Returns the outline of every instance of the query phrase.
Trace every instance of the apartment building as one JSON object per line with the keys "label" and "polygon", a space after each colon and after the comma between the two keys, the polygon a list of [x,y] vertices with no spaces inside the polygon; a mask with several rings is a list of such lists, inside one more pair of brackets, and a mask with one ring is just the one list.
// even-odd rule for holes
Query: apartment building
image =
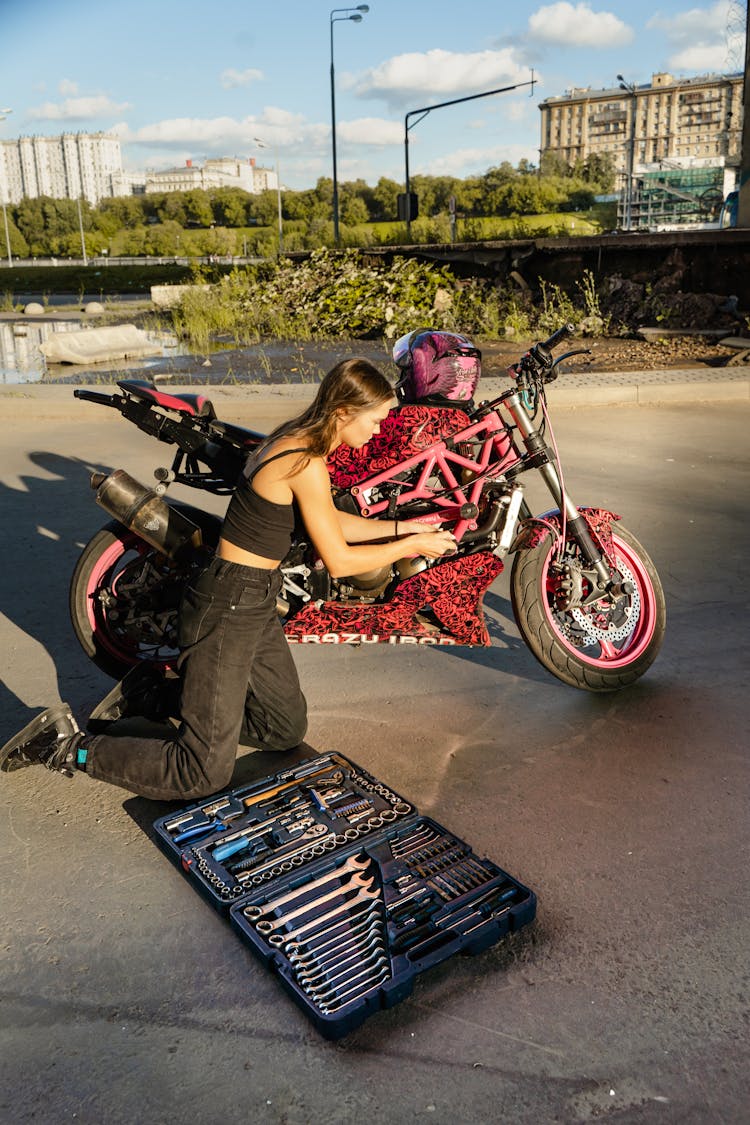
{"label": "apartment building", "polygon": [[541,104],[541,152],[554,151],[571,164],[592,154],[610,154],[618,172],[628,172],[631,149],[633,171],[666,161],[684,166],[694,162],[738,167],[740,162],[743,109],[742,100],[743,74],[715,75],[678,79],[667,73],[653,74],[651,83],[608,89],[574,88],[562,95],[545,99]]}
{"label": "apartment building", "polygon": [[124,191],[120,141],[108,133],[70,133],[54,137],[29,136],[0,142],[0,201],[15,204],[24,199],[45,195],[55,198],[84,198],[94,206],[103,198],[129,193]]}
{"label": "apartment building", "polygon": [[160,171],[147,171],[145,177],[145,192],[176,192],[194,189],[208,189],[222,187],[237,187],[254,195],[268,189],[277,190],[277,174],[271,169],[257,166],[254,157],[247,160],[226,157],[206,160],[202,166],[187,160],[184,166]]}

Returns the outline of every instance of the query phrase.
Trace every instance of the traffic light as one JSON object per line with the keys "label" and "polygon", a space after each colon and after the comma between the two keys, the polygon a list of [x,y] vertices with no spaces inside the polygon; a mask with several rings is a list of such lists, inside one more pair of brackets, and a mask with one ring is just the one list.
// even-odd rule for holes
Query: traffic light
{"label": "traffic light", "polygon": [[415,220],[418,216],[418,198],[417,194],[413,192],[407,193],[399,193],[397,197],[398,218],[400,221],[409,222]]}

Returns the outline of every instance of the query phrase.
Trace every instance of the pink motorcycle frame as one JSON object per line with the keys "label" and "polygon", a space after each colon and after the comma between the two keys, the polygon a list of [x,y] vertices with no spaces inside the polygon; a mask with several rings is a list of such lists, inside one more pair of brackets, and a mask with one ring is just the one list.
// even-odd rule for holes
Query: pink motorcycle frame
{"label": "pink motorcycle frame", "polygon": [[[458,543],[469,532],[476,531],[480,497],[486,481],[505,472],[521,460],[505,425],[494,410],[472,423],[462,411],[423,407],[406,407],[390,416],[398,441],[385,433],[372,444],[388,451],[391,465],[361,480],[361,466],[371,461],[371,449],[332,458],[328,465],[334,487],[342,487],[351,496],[362,516],[394,518],[400,508],[417,501],[429,503],[433,511],[420,518],[433,522],[450,524]],[[490,640],[480,607],[485,592],[503,568],[502,561],[487,550],[444,560],[400,582],[387,601],[352,605],[335,602],[306,606],[283,626],[290,643],[362,644],[373,643],[439,645],[490,645]],[[393,498],[371,499],[373,490],[392,483],[398,491],[394,506]],[[425,448],[398,459],[404,447],[413,449],[426,434],[428,442]],[[481,442],[476,458],[470,455],[467,445]],[[434,442],[428,432],[435,427],[445,435]],[[469,472],[472,479],[462,482],[457,474]],[[426,606],[431,610],[429,619],[420,613]]]}
{"label": "pink motorcycle frame", "polygon": [[[476,519],[461,516],[467,505],[477,507],[483,486],[489,476],[503,473],[519,458],[506,429],[496,413],[492,412],[484,418],[455,433],[451,439],[451,445],[468,442],[485,436],[478,459],[452,448],[443,440],[350,488],[350,492],[358,504],[362,517],[383,516],[389,509],[389,500],[369,502],[367,494],[374,488],[392,481],[401,484],[396,478],[420,468],[416,483],[401,490],[397,500],[397,506],[420,500],[432,503],[440,511],[424,518],[430,522],[456,522],[452,532],[459,543],[466,532],[477,528]],[[463,485],[455,475],[454,469],[470,471],[473,480]],[[436,476],[444,483],[440,492],[427,483]]]}

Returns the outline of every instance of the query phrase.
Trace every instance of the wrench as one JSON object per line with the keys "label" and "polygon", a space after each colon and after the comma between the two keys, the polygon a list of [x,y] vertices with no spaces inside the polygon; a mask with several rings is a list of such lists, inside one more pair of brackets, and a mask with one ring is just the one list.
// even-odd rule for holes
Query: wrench
{"label": "wrench", "polygon": [[321,947],[308,949],[304,953],[299,949],[292,949],[287,955],[290,962],[299,972],[305,974],[314,972],[356,943],[362,948],[379,932],[384,935],[384,921],[380,915],[375,915],[364,918],[364,924],[341,933]]}
{"label": "wrench", "polygon": [[361,959],[379,949],[385,952],[383,925],[376,921],[370,929],[349,940],[341,947],[337,946],[327,951],[325,959],[316,964],[314,961],[303,965],[293,961],[292,966],[297,978],[311,984],[317,981],[323,982],[329,975],[353,960]]}
{"label": "wrench", "polygon": [[325,1004],[340,999],[335,986],[335,982],[344,978],[341,987],[346,988],[373,973],[389,967],[389,961],[382,951],[370,957],[354,975],[349,975],[349,969],[332,980],[327,988],[322,990],[318,989],[312,989],[306,990],[318,1004]]}
{"label": "wrench", "polygon": [[331,881],[340,877],[342,873],[364,871],[370,864],[370,859],[366,856],[360,860],[355,856],[346,861],[338,867],[313,882],[302,885],[280,896],[268,900],[262,904],[251,905],[245,908],[243,912],[246,917],[251,920],[260,918],[264,915],[272,913],[290,901]]}
{"label": "wrench", "polygon": [[350,968],[332,982],[331,986],[322,991],[318,989],[311,989],[301,986],[315,1002],[319,1006],[325,1006],[338,1000],[338,989],[357,984],[360,988],[365,985],[365,991],[372,987],[370,981],[373,974],[385,972],[386,976],[390,974],[389,962],[382,952],[367,960],[362,969],[353,976]]}
{"label": "wrench", "polygon": [[365,981],[339,996],[335,1004],[330,1003],[318,1005],[321,1012],[326,1015],[335,1013],[355,1001],[387,980],[390,976],[390,967],[385,964],[369,982]]}
{"label": "wrench", "polygon": [[[354,961],[360,961],[377,952],[385,953],[382,937],[375,932],[363,944],[361,938],[357,938],[357,943],[353,946],[344,947],[341,951],[337,949],[329,953],[328,959],[315,970],[311,969],[301,971],[296,974],[298,981],[306,986],[311,986],[318,982],[322,984],[332,979],[330,974],[337,972]],[[339,952],[343,952],[347,955],[339,958]]]}
{"label": "wrench", "polygon": [[348,895],[352,890],[356,891],[360,888],[369,890],[372,886],[374,874],[368,877],[361,873],[356,873],[350,877],[346,884],[338,887],[319,898],[306,902],[292,911],[273,920],[263,919],[256,923],[256,928],[259,933],[265,936],[283,927],[296,918],[307,914],[328,902]]}
{"label": "wrench", "polygon": [[284,934],[272,934],[269,939],[269,944],[280,946],[285,946],[290,942],[296,941],[304,934],[315,932],[319,926],[337,917],[353,917],[359,910],[353,913],[353,908],[362,906],[367,903],[371,903],[375,900],[379,900],[380,894],[379,890],[371,891],[361,888],[351,900],[336,907],[319,917],[314,918],[294,931]]}
{"label": "wrench", "polygon": [[438,835],[430,825],[424,825],[415,830],[410,834],[400,840],[396,840],[391,843],[391,850],[395,859],[402,858],[418,850],[437,839]]}
{"label": "wrench", "polygon": [[[334,945],[355,935],[360,935],[381,919],[373,919],[372,915],[379,909],[379,902],[373,901],[371,905],[357,918],[353,925],[348,924],[350,919],[344,918],[328,927],[319,934],[314,935],[313,939],[303,939],[303,941],[290,943],[285,952],[291,962],[293,958],[301,956],[310,957]],[[308,951],[303,955],[298,952],[303,948]],[[328,937],[325,942],[319,941],[323,937]]]}

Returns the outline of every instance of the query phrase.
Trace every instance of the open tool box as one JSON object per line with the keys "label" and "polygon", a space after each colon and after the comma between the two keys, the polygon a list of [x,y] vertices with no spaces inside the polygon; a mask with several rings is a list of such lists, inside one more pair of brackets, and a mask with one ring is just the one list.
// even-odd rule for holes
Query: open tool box
{"label": "open tool box", "polygon": [[325,1037],[334,1039],[344,1035],[377,1010],[395,1005],[410,994],[415,976],[458,952],[476,954],[535,918],[536,896],[488,859],[477,857],[469,846],[348,759],[333,752],[160,818],[154,826],[160,844],[216,908],[229,915],[230,923],[279,979]]}

